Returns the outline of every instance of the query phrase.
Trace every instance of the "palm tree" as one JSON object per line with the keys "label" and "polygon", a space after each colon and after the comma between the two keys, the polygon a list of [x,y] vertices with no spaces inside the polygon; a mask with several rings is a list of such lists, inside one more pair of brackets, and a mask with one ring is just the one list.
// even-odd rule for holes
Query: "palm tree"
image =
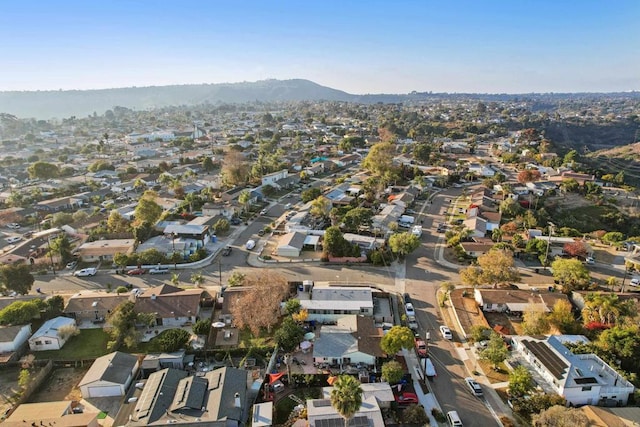
{"label": "palm tree", "polygon": [[359,381],[355,379],[355,377],[348,375],[340,375],[334,384],[330,396],[330,401],[335,410],[344,418],[345,423],[345,427],[347,427],[349,421],[355,414],[359,410],[362,403],[362,390]]}

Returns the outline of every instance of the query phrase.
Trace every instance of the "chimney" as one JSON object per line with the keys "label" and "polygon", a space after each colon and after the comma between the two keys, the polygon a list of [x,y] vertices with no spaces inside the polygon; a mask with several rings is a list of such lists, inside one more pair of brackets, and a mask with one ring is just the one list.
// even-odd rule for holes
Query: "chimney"
{"label": "chimney", "polygon": [[237,391],[234,395],[234,407],[239,408],[241,408],[241,404],[240,395]]}

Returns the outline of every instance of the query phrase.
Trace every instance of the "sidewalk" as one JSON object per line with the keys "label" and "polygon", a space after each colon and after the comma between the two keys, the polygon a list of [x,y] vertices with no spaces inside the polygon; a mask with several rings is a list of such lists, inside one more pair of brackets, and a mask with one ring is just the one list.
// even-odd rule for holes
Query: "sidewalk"
{"label": "sidewalk", "polygon": [[429,419],[429,425],[434,426],[438,426],[439,424],[433,416],[432,411],[434,408],[441,412],[443,412],[431,389],[428,378],[422,376],[429,392],[425,395],[421,384],[414,374],[416,371],[421,369],[417,358],[415,354],[412,350],[403,349],[403,355],[409,371],[412,374],[414,390]]}

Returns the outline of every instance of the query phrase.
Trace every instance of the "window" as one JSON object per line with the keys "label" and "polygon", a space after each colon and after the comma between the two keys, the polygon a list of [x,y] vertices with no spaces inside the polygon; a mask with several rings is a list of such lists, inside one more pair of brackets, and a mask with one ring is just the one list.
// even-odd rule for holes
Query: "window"
{"label": "window", "polygon": [[47,344],[47,345],[52,343],[51,340],[45,340],[45,344]]}
{"label": "window", "polygon": [[590,391],[592,390],[592,386],[584,386],[583,388],[582,386],[582,391]]}
{"label": "window", "polygon": [[38,340],[39,341],[35,341],[35,345],[42,345],[42,341]]}

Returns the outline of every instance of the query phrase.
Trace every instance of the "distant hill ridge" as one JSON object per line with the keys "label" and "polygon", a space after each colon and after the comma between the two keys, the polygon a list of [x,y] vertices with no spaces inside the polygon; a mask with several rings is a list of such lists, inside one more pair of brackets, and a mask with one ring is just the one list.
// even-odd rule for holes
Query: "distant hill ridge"
{"label": "distant hill ridge", "polygon": [[[422,92],[413,92],[409,94],[375,94],[357,95],[320,85],[311,81],[303,79],[277,80],[272,79],[252,82],[210,84],[196,84],[84,90],[32,91],[10,91],[0,92],[0,113],[8,113],[23,118],[32,117],[42,119],[76,116],[82,117],[95,112],[99,114],[118,106],[141,110],[168,106],[229,103],[303,101],[335,101],[369,103],[393,103],[431,99],[455,99],[472,98],[485,101],[497,101],[538,98],[543,99],[603,96],[599,94],[457,94]],[[606,94],[609,96],[640,97],[640,92],[628,92],[619,94]]]}

